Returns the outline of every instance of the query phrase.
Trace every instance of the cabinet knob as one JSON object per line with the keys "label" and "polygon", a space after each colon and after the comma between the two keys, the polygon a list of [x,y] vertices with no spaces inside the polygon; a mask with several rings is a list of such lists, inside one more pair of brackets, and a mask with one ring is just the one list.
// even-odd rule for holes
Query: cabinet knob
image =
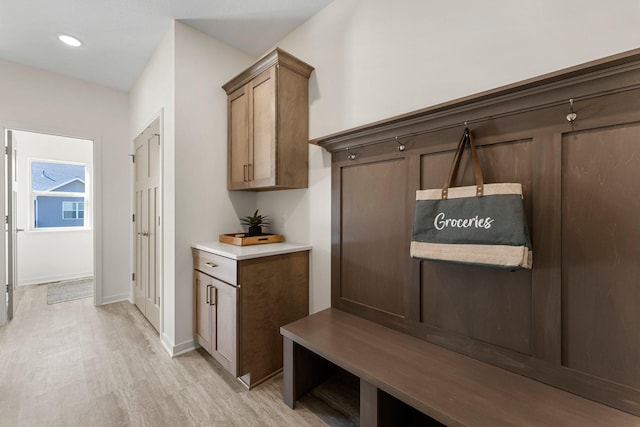
{"label": "cabinet knob", "polygon": [[209,267],[213,268],[218,266],[218,265],[212,262],[205,262],[205,266],[206,265]]}

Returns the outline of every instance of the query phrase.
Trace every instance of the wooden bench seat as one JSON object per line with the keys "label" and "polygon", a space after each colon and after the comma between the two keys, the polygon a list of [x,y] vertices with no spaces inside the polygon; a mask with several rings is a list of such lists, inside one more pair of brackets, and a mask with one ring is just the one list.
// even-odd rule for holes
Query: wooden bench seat
{"label": "wooden bench seat", "polygon": [[401,411],[396,403],[401,401],[434,419],[449,426],[497,426],[501,425],[538,426],[640,426],[640,418],[457,353],[336,309],[328,309],[281,327],[281,333],[284,337],[284,401],[293,409],[296,400],[322,382],[334,364],[360,378],[360,421],[362,426],[397,425]]}

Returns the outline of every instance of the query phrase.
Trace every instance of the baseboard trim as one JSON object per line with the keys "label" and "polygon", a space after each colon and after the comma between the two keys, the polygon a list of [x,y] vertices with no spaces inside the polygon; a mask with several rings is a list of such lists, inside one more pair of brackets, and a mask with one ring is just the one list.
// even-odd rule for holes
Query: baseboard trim
{"label": "baseboard trim", "polygon": [[46,284],[61,281],[73,280],[89,278],[93,277],[93,272],[81,272],[83,273],[63,274],[48,276],[37,277],[24,280],[24,279],[18,283],[18,286],[24,286]]}
{"label": "baseboard trim", "polygon": [[103,305],[110,304],[123,301],[129,301],[129,295],[130,294],[127,293],[123,294],[106,297],[103,297],[99,305]]}
{"label": "baseboard trim", "polygon": [[183,342],[177,345],[174,345],[169,338],[163,333],[161,337],[161,342],[163,346],[167,352],[172,358],[187,353],[196,349],[196,345],[193,339]]}
{"label": "baseboard trim", "polygon": [[178,345],[174,347],[174,352],[172,357],[176,357],[181,355],[192,351],[196,349],[195,345],[195,341],[192,339]]}

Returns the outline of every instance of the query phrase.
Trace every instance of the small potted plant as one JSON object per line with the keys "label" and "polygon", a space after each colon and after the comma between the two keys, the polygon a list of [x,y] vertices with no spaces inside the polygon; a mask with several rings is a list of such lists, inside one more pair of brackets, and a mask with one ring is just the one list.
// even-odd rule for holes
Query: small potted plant
{"label": "small potted plant", "polygon": [[262,227],[268,225],[268,216],[258,215],[258,208],[252,216],[247,216],[241,219],[241,224],[249,227],[248,230],[248,236],[257,236],[262,235]]}

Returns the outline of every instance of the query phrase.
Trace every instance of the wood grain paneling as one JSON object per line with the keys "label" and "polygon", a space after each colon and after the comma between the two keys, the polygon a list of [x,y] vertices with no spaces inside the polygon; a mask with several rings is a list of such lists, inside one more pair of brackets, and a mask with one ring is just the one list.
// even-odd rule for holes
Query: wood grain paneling
{"label": "wood grain paneling", "polygon": [[342,168],[341,181],[342,190],[341,205],[342,209],[341,248],[341,280],[340,297],[345,300],[399,316],[405,316],[404,298],[407,278],[410,267],[410,262],[406,219],[407,199],[406,193],[407,179],[406,159],[398,158],[385,161],[354,165]]}
{"label": "wood grain paneling", "polygon": [[283,362],[282,350],[283,346],[279,328],[283,325],[308,315],[308,301],[309,253],[305,251],[275,256],[264,257],[240,261],[241,311],[241,359],[238,375],[250,374],[250,378],[245,379],[245,383],[252,386],[280,369]]}
{"label": "wood grain paneling", "polygon": [[228,190],[268,191],[295,188],[306,188],[308,184],[308,79],[314,68],[278,48],[270,52],[245,71],[227,83],[223,87],[228,96]]}
{"label": "wood grain paneling", "polygon": [[[421,281],[422,297],[422,321],[428,325],[454,332],[530,355],[531,345],[531,273],[527,270],[513,272],[483,267],[467,266],[428,261],[423,261]],[[479,147],[478,152],[486,182],[519,182],[523,184],[526,212],[531,219],[531,183],[532,169],[530,140],[517,142],[494,144]],[[441,188],[447,175],[453,156],[453,151],[422,155],[422,188]],[[474,181],[470,155],[465,152],[461,166],[462,177],[456,185],[473,185]]]}
{"label": "wood grain paneling", "polygon": [[640,235],[638,217],[640,210],[640,126],[636,125],[566,135],[563,140],[562,215],[563,364],[567,367],[640,389]]}
{"label": "wood grain paneling", "polygon": [[276,71],[274,67],[257,77],[250,85],[251,95],[250,127],[252,145],[249,143],[249,152],[248,177],[250,181],[249,187],[264,187],[276,185]]}
{"label": "wood grain paneling", "polygon": [[[430,342],[640,416],[640,316],[633,310],[640,305],[638,232],[634,222],[639,210],[638,119],[640,112],[640,49],[345,131],[315,140],[332,154],[332,306]],[[455,145],[467,120],[478,144],[487,182],[521,182],[534,255],[533,270],[513,273],[409,259],[408,251],[416,188],[440,188],[446,178]],[[369,229],[396,236],[376,253]],[[466,172],[457,185],[473,183],[468,161],[462,165]],[[371,204],[385,199],[384,210],[367,219],[373,210]],[[569,98],[573,99],[577,120],[568,123]],[[399,187],[394,194],[390,187],[394,180],[404,182],[404,203]],[[396,136],[407,145],[402,153],[397,151]],[[395,278],[386,277],[388,268],[401,270]],[[356,160],[347,160],[347,147],[358,154]],[[389,312],[402,306],[403,316]],[[609,229],[600,228],[600,220],[607,222]],[[589,183],[591,193],[580,195]]]}
{"label": "wood grain paneling", "polygon": [[277,161],[278,165],[288,165],[288,167],[277,167],[279,185],[287,187],[308,187],[308,147],[309,119],[308,110],[309,106],[308,85],[308,78],[291,69],[284,67],[280,67],[277,76],[277,86],[278,90],[277,99],[278,119],[277,126],[278,140]]}
{"label": "wood grain paneling", "polygon": [[230,94],[227,101],[228,115],[228,136],[229,140],[235,143],[229,144],[228,151],[228,190],[247,188],[247,166],[249,154],[249,98],[248,87],[243,87]]}
{"label": "wood grain paneling", "polygon": [[[569,427],[638,426],[639,418],[578,396],[484,363],[336,309],[331,308],[317,313],[281,328],[282,335],[294,342],[289,351],[296,349],[296,343],[353,374],[370,385],[366,392],[368,398],[375,398],[374,387],[408,404],[445,425],[456,426],[565,426]],[[287,375],[287,381],[295,381],[295,375]],[[412,425],[426,426],[430,424],[421,422]],[[295,384],[287,388],[295,390]],[[304,369],[298,366],[293,371]],[[297,359],[303,364],[305,359]]]}
{"label": "wood grain paneling", "polygon": [[561,262],[561,190],[561,134],[550,132],[546,134],[537,134],[533,141],[533,167],[534,183],[530,200],[536,208],[532,213],[533,230],[539,230],[531,235],[532,245],[535,249],[534,256],[535,267],[532,271],[532,356],[558,366],[561,359],[561,282],[559,273]]}

